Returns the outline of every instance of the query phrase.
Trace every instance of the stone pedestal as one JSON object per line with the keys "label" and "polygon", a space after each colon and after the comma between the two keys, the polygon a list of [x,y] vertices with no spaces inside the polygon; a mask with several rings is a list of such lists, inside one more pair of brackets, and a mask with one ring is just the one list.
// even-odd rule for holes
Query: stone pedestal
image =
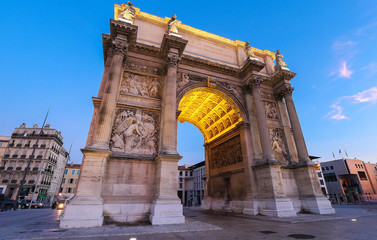
{"label": "stone pedestal", "polygon": [[60,223],[60,228],[68,228],[91,227],[102,226],[103,222],[103,200],[101,196],[103,179],[108,158],[112,152],[108,151],[103,151],[82,149],[84,156],[81,169],[80,180],[77,189],[77,194],[65,207]]}
{"label": "stone pedestal", "polygon": [[319,183],[316,168],[318,167],[309,165],[307,166],[300,167],[293,169],[296,180],[298,188],[301,204],[302,211],[314,213],[319,214],[332,214],[336,211],[332,208],[331,203],[322,193]]}
{"label": "stone pedestal", "polygon": [[151,207],[151,213],[149,219],[152,225],[185,223],[185,218],[183,215],[183,208],[180,200],[177,195],[178,185],[178,167],[177,163],[182,157],[178,155],[159,155],[156,159],[156,173],[155,184],[156,196]]}
{"label": "stone pedestal", "polygon": [[257,180],[259,209],[260,214],[270,216],[279,217],[283,217],[296,216],[296,212],[294,209],[293,204],[291,200],[285,196],[285,190],[284,188],[280,164],[261,164],[259,165],[253,166]]}

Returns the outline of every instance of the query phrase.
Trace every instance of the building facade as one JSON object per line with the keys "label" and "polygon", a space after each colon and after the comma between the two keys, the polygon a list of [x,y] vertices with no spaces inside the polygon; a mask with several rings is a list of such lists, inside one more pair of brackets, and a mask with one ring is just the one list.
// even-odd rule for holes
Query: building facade
{"label": "building facade", "polygon": [[224,38],[187,25],[173,17],[162,18],[144,12],[130,4],[115,4],[114,19],[110,19],[110,34],[102,34],[104,59],[104,70],[98,96],[93,98],[94,110],[83,158],[79,184],[75,196],[65,209],[60,222],[62,228],[100,226],[105,222],[133,222],[149,220],[153,224],[185,223],[181,201],[177,196],[178,162],[181,158],[177,150],[177,121],[191,123],[201,131],[204,140],[206,175],[202,207],[215,210],[227,209],[234,212],[255,215],[259,214],[279,217],[296,215],[301,211],[323,214],[335,213],[330,203],[323,195],[319,185],[315,164],[310,160],[292,96],[294,89],[289,81],[297,75],[287,68],[280,51],[273,52],[252,47],[249,43]]}
{"label": "building facade", "polygon": [[[8,136],[0,136],[0,169],[2,169],[4,170],[5,169],[3,161],[2,161],[9,143],[9,140],[12,138]],[[6,192],[7,188],[7,184],[2,183],[2,181],[0,181],[0,194],[4,194]],[[5,174],[0,170],[0,180],[2,175],[3,174]],[[2,168],[4,167],[4,169]]]}
{"label": "building facade", "polygon": [[178,180],[179,178],[178,187],[178,196],[181,200],[182,205],[185,206],[192,206],[193,204],[194,191],[193,172],[191,166],[193,165],[184,164],[186,165],[178,166],[178,171],[179,175]]}
{"label": "building facade", "polygon": [[69,163],[71,164],[67,164],[65,169],[64,172],[63,178],[60,190],[61,196],[62,197],[66,199],[71,198],[73,197],[76,191],[79,177],[81,164],[77,164]]}
{"label": "building facade", "polygon": [[205,161],[203,161],[196,164],[191,167],[193,174],[194,195],[193,197],[194,201],[194,205],[201,205],[204,197],[205,176],[206,173],[205,168]]}
{"label": "building facade", "polygon": [[[34,191],[34,196],[33,200],[37,200],[46,203],[53,201],[58,192],[60,184],[58,175],[59,169],[64,168],[67,158],[67,154],[63,147],[63,138],[58,130],[50,128],[50,124],[46,124],[41,134],[41,130],[36,123],[32,128],[27,128],[25,123],[19,126],[21,127],[16,128],[11,136],[3,158],[1,162],[0,173],[0,178],[1,184],[6,186],[5,196],[14,199],[20,198],[31,199]],[[21,190],[20,188],[21,182],[25,176],[25,180]],[[58,161],[59,157],[64,160]],[[21,195],[17,196],[18,192]]]}
{"label": "building facade", "polygon": [[336,160],[321,163],[321,167],[325,180],[330,199],[334,204],[353,203],[359,203],[369,201],[377,201],[377,196],[376,192],[377,188],[377,165],[374,163],[365,163],[358,159],[340,159]]}

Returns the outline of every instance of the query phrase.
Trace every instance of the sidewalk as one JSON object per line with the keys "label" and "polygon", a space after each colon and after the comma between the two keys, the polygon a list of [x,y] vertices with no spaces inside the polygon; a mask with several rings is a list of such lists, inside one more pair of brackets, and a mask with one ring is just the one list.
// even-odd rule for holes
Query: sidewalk
{"label": "sidewalk", "polygon": [[262,216],[248,216],[237,214],[204,211],[197,207],[185,208],[186,223],[156,226],[148,225],[126,226],[106,225],[102,227],[75,229],[59,229],[59,219],[61,211],[49,209],[40,209],[9,211],[0,213],[0,239],[128,239],[187,239],[251,239],[293,239],[292,236],[313,236],[317,239],[374,239],[377,234],[377,205],[335,205],[336,214],[330,215],[301,214],[297,217],[277,218]]}

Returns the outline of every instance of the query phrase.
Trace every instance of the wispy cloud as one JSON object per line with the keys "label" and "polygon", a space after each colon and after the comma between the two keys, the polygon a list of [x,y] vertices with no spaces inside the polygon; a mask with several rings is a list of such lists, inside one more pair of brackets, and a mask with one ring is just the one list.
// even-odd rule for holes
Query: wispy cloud
{"label": "wispy cloud", "polygon": [[323,117],[336,120],[341,120],[348,119],[350,118],[346,116],[344,112],[344,106],[347,105],[365,103],[369,103],[373,104],[377,103],[377,87],[373,87],[371,88],[363,91],[350,96],[343,96],[341,97],[333,104],[330,107],[332,110]]}
{"label": "wispy cloud", "polygon": [[337,40],[333,43],[332,48],[333,50],[338,51],[343,51],[349,49],[351,47],[356,45],[357,43],[357,42],[350,40],[343,41],[341,40]]}
{"label": "wispy cloud", "polygon": [[371,88],[366,90],[358,93],[350,97],[357,103],[362,103],[369,102],[373,104],[375,104],[377,101],[377,87],[373,87]]}
{"label": "wispy cloud", "polygon": [[369,71],[370,76],[372,76],[376,74],[377,72],[377,62],[374,62],[370,63],[367,65],[361,68],[361,70],[365,70]]}
{"label": "wispy cloud", "polygon": [[354,72],[355,71],[350,70],[347,66],[347,62],[345,61],[343,61],[340,68],[339,69],[339,76],[342,77],[346,78],[350,78],[351,76]]}

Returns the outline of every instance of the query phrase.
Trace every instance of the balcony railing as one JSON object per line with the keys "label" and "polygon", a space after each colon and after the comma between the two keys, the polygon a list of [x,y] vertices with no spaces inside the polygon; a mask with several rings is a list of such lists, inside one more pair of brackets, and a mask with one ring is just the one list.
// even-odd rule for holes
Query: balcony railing
{"label": "balcony railing", "polygon": [[7,183],[8,181],[9,180],[6,179],[2,180],[2,183]]}
{"label": "balcony railing", "polygon": [[13,170],[13,167],[8,167],[7,170]]}
{"label": "balcony railing", "polygon": [[6,154],[5,153],[4,158],[9,158],[11,156],[8,154]]}
{"label": "balcony railing", "polygon": [[16,170],[21,170],[23,168],[21,167],[17,167]]}

